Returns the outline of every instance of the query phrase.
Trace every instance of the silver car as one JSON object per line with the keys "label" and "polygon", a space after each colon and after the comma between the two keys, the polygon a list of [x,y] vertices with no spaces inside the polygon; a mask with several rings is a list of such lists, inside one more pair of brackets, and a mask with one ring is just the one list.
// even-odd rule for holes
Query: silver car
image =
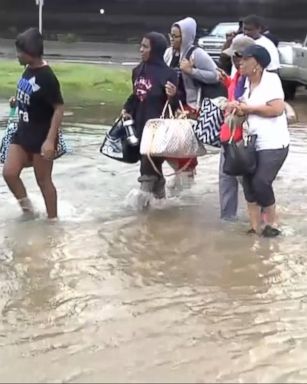
{"label": "silver car", "polygon": [[198,45],[202,48],[217,62],[219,60],[222,48],[225,43],[227,38],[227,34],[238,31],[239,27],[239,22],[223,22],[218,24],[217,24],[207,36],[201,37],[198,41]]}
{"label": "silver car", "polygon": [[283,82],[284,87],[286,95],[288,99],[294,98],[296,91],[297,87],[302,85],[307,87],[307,35],[303,44],[299,43],[291,42],[281,42],[279,46],[280,60],[281,63],[280,76]]}

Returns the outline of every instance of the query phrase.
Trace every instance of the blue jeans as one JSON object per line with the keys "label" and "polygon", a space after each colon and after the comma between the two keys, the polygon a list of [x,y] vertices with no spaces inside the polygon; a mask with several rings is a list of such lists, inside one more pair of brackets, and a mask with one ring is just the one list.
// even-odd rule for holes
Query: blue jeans
{"label": "blue jeans", "polygon": [[221,219],[229,221],[233,221],[237,219],[238,201],[239,182],[237,177],[228,175],[223,172],[224,156],[224,151],[225,150],[221,149],[219,171],[219,187],[220,209],[220,215]]}

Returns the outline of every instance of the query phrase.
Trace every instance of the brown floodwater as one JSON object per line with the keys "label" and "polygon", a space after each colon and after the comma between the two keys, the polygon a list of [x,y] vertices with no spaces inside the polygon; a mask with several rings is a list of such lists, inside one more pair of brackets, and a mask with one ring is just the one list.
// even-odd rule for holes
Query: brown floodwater
{"label": "brown floodwater", "polygon": [[[115,111],[107,111],[105,106],[84,110],[75,108],[65,122],[65,132],[73,152],[56,162],[54,179],[59,191],[60,222],[50,224],[45,221],[43,203],[30,169],[24,172],[23,177],[41,217],[31,222],[22,222],[15,202],[1,178],[0,186],[0,382],[7,382],[233,382],[288,382],[307,382],[307,255],[307,200],[307,116],[303,116],[306,96],[300,96],[293,106],[299,111],[300,122],[291,127],[291,153],[276,182],[276,190],[279,214],[283,236],[272,240],[246,236],[245,231],[248,227],[244,203],[241,195],[239,223],[226,224],[219,221],[218,196],[218,153],[212,152],[200,160],[196,182],[191,189],[143,213],[135,208],[132,197],[137,188],[138,166],[126,166],[99,155],[99,146],[107,125],[115,116]],[[2,118],[7,109],[2,106],[0,113]]]}

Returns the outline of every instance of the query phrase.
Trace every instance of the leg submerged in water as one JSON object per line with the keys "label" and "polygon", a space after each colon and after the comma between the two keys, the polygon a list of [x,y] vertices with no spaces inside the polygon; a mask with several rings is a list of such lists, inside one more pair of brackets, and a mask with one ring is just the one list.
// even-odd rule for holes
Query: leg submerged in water
{"label": "leg submerged in water", "polygon": [[57,208],[57,192],[52,180],[53,161],[48,160],[44,159],[41,155],[35,154],[33,157],[33,163],[34,171],[37,183],[40,189],[44,199],[47,213],[49,219],[56,219],[58,215]]}
{"label": "leg submerged in water", "polygon": [[21,146],[15,144],[11,144],[8,151],[8,155],[3,168],[3,177],[8,186],[10,190],[17,200],[24,214],[33,215],[34,213],[33,207],[31,202],[27,195],[25,187],[20,177],[22,170],[27,167],[30,161],[29,156],[26,151],[25,152]]}
{"label": "leg submerged in water", "polygon": [[248,232],[251,233],[261,234],[261,207],[256,203],[248,203],[248,210],[251,226],[251,230]]}
{"label": "leg submerged in water", "polygon": [[197,158],[191,159],[167,159],[169,164],[176,174],[172,183],[170,186],[171,189],[175,189],[179,190],[187,189],[191,188],[195,180],[196,171],[196,167],[198,163]]}
{"label": "leg submerged in water", "polygon": [[[142,156],[141,161],[141,166],[140,171],[141,175],[138,180],[141,183],[140,188],[142,192],[153,195],[157,199],[161,199],[165,198],[165,180],[162,174],[162,165],[164,160],[159,158],[153,158],[152,160],[155,166],[154,168],[147,156]],[[148,202],[149,203],[149,197]]]}
{"label": "leg submerged in water", "polygon": [[257,152],[257,171],[251,176],[243,177],[243,184],[245,196],[248,204],[252,227],[258,234],[261,229],[261,214],[265,221],[265,227],[261,234],[265,237],[276,237],[282,233],[275,227],[276,223],[275,197],[272,185],[288,154],[288,148],[289,147],[275,150],[265,150]]}
{"label": "leg submerged in water", "polygon": [[164,177],[160,176],[162,177],[159,177],[157,181],[156,180],[153,190],[154,199],[155,198],[160,200],[165,198],[166,196],[165,186],[166,182]]}
{"label": "leg submerged in water", "polygon": [[276,226],[276,215],[275,196],[273,188],[273,183],[288,154],[289,147],[275,150],[266,150],[258,152],[258,169],[252,180],[252,186],[256,196],[256,200],[261,207],[264,207],[263,212],[265,219],[265,227],[262,233],[263,237],[275,237],[280,235],[281,231]]}
{"label": "leg submerged in water", "polygon": [[238,201],[238,189],[239,183],[237,177],[228,175],[223,172],[224,155],[222,151],[220,156],[219,175],[219,186],[220,208],[220,215],[222,220],[231,221],[237,221]]}
{"label": "leg submerged in water", "polygon": [[146,193],[151,194],[157,199],[162,199],[166,197],[165,188],[165,180],[163,177],[159,177],[155,175],[144,175],[139,177],[138,181],[139,181],[141,185],[140,186],[141,191]]}
{"label": "leg submerged in water", "polygon": [[268,207],[264,208],[264,213],[266,218],[265,227],[262,233],[264,237],[276,237],[280,235],[281,231],[277,228],[276,217],[276,208],[275,204]]}

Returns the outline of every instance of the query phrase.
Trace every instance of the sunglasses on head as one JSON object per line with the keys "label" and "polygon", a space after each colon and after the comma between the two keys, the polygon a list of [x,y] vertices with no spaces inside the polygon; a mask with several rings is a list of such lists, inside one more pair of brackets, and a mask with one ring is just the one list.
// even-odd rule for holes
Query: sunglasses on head
{"label": "sunglasses on head", "polygon": [[234,57],[238,58],[242,58],[244,56],[238,52],[235,52],[234,55]]}

